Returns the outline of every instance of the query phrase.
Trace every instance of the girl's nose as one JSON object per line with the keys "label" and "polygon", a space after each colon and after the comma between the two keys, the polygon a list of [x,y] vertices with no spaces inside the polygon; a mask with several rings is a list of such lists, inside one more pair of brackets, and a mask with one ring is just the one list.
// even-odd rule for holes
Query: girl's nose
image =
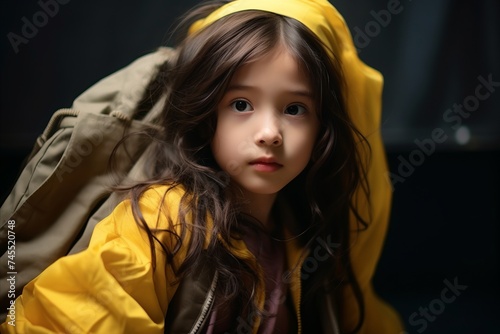
{"label": "girl's nose", "polygon": [[266,118],[262,123],[260,128],[257,132],[255,137],[255,141],[257,145],[278,146],[282,145],[282,134],[280,129],[279,122],[276,118],[271,116]]}

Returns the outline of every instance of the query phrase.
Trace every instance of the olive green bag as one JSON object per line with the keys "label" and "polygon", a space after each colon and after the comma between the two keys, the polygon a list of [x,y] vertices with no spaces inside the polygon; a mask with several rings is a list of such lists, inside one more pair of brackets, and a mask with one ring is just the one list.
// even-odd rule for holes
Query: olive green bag
{"label": "olive green bag", "polygon": [[[155,52],[140,58],[128,66],[96,83],[75,100],[71,109],[63,109],[55,112],[45,130],[38,139],[12,191],[0,209],[0,240],[1,264],[0,307],[4,313],[13,297],[19,296],[24,285],[60,257],[86,248],[94,225],[111,212],[119,199],[117,194],[111,195],[110,186],[120,181],[118,175],[139,177],[142,172],[140,156],[144,154],[150,141],[147,136],[128,136],[119,147],[113,160],[120,162],[109,168],[110,158],[114,149],[126,134],[159,130],[154,122],[165,101],[161,83],[161,69],[168,65],[174,51],[168,48],[160,48]],[[4,284],[10,276],[15,276],[15,293],[11,284]]]}

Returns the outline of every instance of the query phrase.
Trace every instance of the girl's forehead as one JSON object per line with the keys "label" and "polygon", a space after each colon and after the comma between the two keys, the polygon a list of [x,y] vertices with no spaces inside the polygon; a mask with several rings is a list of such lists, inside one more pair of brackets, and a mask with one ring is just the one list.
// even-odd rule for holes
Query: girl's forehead
{"label": "girl's forehead", "polygon": [[289,73],[294,73],[303,78],[303,80],[307,81],[306,84],[310,84],[307,71],[302,61],[284,45],[279,44],[265,53],[260,55],[241,64],[236,70],[231,81],[239,79],[243,76],[258,72],[274,70],[276,66],[285,67],[287,68]]}
{"label": "girl's forehead", "polygon": [[313,89],[311,87],[309,78],[306,73],[292,54],[283,48],[275,48],[274,50],[254,61],[246,64],[237,69],[228,85],[227,91],[249,91],[260,92],[270,94],[284,93],[311,98]]}

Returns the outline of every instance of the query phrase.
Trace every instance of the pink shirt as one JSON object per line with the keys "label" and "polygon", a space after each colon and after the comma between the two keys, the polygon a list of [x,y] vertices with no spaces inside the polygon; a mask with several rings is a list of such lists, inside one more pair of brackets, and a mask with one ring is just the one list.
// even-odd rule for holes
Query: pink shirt
{"label": "pink shirt", "polygon": [[[284,242],[278,240],[261,230],[249,228],[245,230],[244,240],[248,248],[256,258],[264,273],[266,292],[265,310],[271,315],[262,320],[258,333],[261,334],[284,333],[292,333],[296,322],[290,301],[288,301],[288,286],[282,279],[285,268],[286,259],[285,254],[285,246]],[[216,300],[210,319],[206,333],[211,334],[227,333],[236,329],[236,332],[251,333],[252,325],[249,321],[236,314],[232,314],[235,308],[232,308],[228,305],[219,305]]]}

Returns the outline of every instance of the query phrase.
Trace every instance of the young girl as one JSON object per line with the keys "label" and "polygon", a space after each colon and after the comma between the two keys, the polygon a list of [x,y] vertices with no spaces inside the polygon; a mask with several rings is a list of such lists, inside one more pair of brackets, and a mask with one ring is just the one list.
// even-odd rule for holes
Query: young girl
{"label": "young girl", "polygon": [[113,213],[96,226],[88,250],[60,259],[27,285],[16,303],[16,326],[2,325],[2,332],[129,333],[336,333],[399,333],[402,328],[397,314],[374,294],[371,281],[385,235],[390,203],[390,186],[386,180],[386,163],[379,131],[381,75],[358,60],[354,45],[342,17],[326,0],[237,0],[228,3],[212,2],[199,7],[187,16],[187,34],[178,47],[175,63],[164,75],[168,97],[161,124],[165,130],[155,142],[149,180],[129,188],[129,197],[115,208]]}

